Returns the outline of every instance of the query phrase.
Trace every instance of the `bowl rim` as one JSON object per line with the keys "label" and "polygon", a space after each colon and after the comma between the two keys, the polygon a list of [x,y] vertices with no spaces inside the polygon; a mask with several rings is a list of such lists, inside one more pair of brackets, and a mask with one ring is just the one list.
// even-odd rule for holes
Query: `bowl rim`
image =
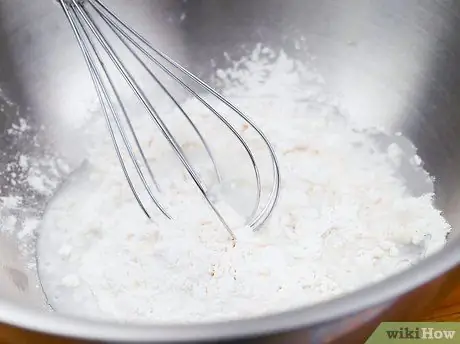
{"label": "bowl rim", "polygon": [[444,248],[410,268],[372,285],[367,286],[340,297],[309,306],[305,306],[276,314],[266,315],[253,318],[210,323],[166,325],[136,324],[123,324],[86,319],[28,308],[5,300],[0,300],[0,322],[11,326],[56,336],[71,337],[76,339],[130,342],[146,342],[157,341],[168,342],[201,341],[221,339],[231,339],[276,333],[308,327],[324,322],[328,322],[376,306],[380,306],[413,289],[439,276],[460,263],[460,237],[450,239]]}

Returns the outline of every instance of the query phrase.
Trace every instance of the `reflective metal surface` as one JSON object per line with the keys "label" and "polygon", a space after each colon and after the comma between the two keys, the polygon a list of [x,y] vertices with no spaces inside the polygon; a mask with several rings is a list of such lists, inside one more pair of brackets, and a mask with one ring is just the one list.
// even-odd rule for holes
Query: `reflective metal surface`
{"label": "reflective metal surface", "polygon": [[[261,42],[275,49],[282,48],[300,60],[308,58],[324,77],[329,91],[337,96],[351,115],[396,131],[401,131],[415,143],[428,171],[436,177],[437,202],[454,228],[460,226],[460,149],[457,142],[460,132],[460,42],[457,36],[460,29],[460,3],[453,1],[415,0],[322,0],[221,0],[169,0],[153,1],[106,0],[110,6],[161,49],[167,52],[205,80],[216,67],[226,66],[225,52],[234,58],[243,55],[253,44]],[[25,293],[7,297],[0,287],[0,321],[7,324],[53,334],[83,338],[133,342],[237,339],[263,336],[254,341],[319,343],[333,340],[344,341],[346,332],[364,336],[381,319],[403,319],[437,294],[444,278],[406,294],[447,271],[460,261],[460,243],[454,231],[447,248],[408,271],[376,285],[338,299],[308,308],[253,320],[195,326],[123,326],[62,316],[42,309],[45,301],[38,296],[24,305]],[[82,158],[77,155],[79,132],[69,129],[68,121],[75,120],[72,114],[92,111],[96,98],[82,58],[61,10],[53,1],[1,0],[0,5],[0,89],[14,103],[19,104],[22,115],[29,117],[37,132],[42,124],[47,128],[45,140],[56,150],[69,155],[75,150],[75,164]],[[2,168],[20,151],[28,149],[30,142],[14,142],[1,138],[0,143]],[[0,100],[3,110],[0,125],[1,130],[9,129],[17,107]],[[7,248],[13,252],[18,243],[0,237],[0,259],[5,259]],[[301,38],[308,50],[298,49],[294,42]],[[2,179],[2,195],[8,192],[4,185],[8,182]]]}

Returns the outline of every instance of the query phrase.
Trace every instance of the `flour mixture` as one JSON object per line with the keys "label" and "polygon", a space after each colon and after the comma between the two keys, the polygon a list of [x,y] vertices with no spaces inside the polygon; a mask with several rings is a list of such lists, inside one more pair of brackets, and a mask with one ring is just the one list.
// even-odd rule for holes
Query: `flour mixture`
{"label": "flour mixture", "polygon": [[[432,192],[410,190],[401,174],[401,164],[406,163],[431,181],[422,169],[420,159],[415,155],[406,158],[398,142],[399,136],[386,135],[374,129],[360,130],[320,92],[321,78],[285,56],[258,47],[252,57],[243,60],[227,71],[216,74],[227,95],[260,126],[275,146],[281,169],[282,186],[279,202],[269,222],[256,233],[238,224],[250,203],[251,175],[246,173],[242,152],[231,152],[227,136],[220,134],[210,113],[195,99],[185,101],[184,107],[203,128],[228,182],[247,186],[248,198],[221,200],[231,223],[236,225],[237,244],[233,246],[228,234],[209,209],[160,134],[152,135],[152,123],[148,116],[137,118],[136,127],[141,139],[149,145],[146,153],[162,188],[162,199],[175,218],[172,222],[156,212],[151,222],[145,217],[134,199],[121,171],[102,117],[89,127],[88,134],[92,139],[86,163],[62,189],[49,206],[40,229],[39,266],[42,283],[54,310],[82,316],[122,321],[165,323],[203,322],[248,317],[277,312],[322,301],[373,283],[410,266],[443,246],[450,228],[434,205]],[[190,129],[177,126],[177,131],[185,151],[201,166],[205,178],[212,179],[197,140],[186,136]],[[266,154],[264,145],[242,124],[239,129],[262,160]],[[394,143],[382,145],[379,136],[394,138]],[[164,118],[177,117],[177,110],[168,110]],[[263,179],[264,187],[270,186],[269,180]],[[262,163],[261,170],[271,168]],[[226,108],[216,108],[224,113]]]}

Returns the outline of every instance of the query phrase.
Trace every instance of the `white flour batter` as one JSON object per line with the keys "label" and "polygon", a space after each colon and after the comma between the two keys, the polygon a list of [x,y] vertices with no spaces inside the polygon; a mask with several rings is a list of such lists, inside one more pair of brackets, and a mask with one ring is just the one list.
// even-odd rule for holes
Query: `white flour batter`
{"label": "white flour batter", "polygon": [[[97,141],[88,152],[88,165],[63,190],[51,204],[41,227],[39,246],[40,277],[51,304],[58,311],[95,318],[162,323],[211,321],[260,315],[318,302],[374,282],[409,266],[444,245],[449,226],[432,204],[432,193],[413,197],[398,175],[401,153],[394,144],[382,151],[370,135],[355,130],[351,123],[326,102],[313,97],[312,89],[301,88],[300,76],[310,78],[310,84],[317,80],[311,74],[293,73],[295,64],[282,54],[272,65],[256,54],[258,59],[246,61],[245,68],[220,72],[221,77],[231,76],[243,83],[226,89],[239,107],[253,118],[275,145],[281,169],[282,185],[280,200],[269,223],[256,234],[243,227],[235,230],[238,240],[234,248],[227,234],[188,179],[169,148],[158,134],[152,139],[152,124],[148,116],[138,118],[135,124],[142,140],[150,145],[146,152],[162,188],[163,200],[176,220],[170,221],[156,213],[152,221],[146,220],[133,197],[120,169],[102,118],[90,128],[90,135]],[[197,100],[189,100],[183,106],[201,123],[224,172],[232,173],[241,168],[241,173],[233,177],[244,183],[251,175],[244,172],[243,155],[231,151],[228,137],[215,130],[211,115],[202,108]],[[191,129],[178,127],[186,151],[201,162],[202,151],[191,138],[184,136]],[[243,126],[238,126],[257,153],[265,154],[263,145]],[[246,208],[245,199],[239,204],[231,204],[236,208]],[[421,161],[414,156],[414,168]],[[260,168],[270,171],[269,167],[262,163]],[[169,118],[178,114],[170,113],[163,116]],[[239,218],[230,214],[232,223]]]}

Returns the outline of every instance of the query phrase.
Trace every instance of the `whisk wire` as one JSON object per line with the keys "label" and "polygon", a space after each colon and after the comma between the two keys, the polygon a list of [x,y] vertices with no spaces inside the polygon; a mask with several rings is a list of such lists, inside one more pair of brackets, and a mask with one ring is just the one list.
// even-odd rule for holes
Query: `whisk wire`
{"label": "whisk wire", "polygon": [[[116,35],[125,46],[133,55],[136,59],[166,94],[168,97],[177,107],[181,113],[186,119],[191,126],[203,145],[212,163],[217,182],[221,182],[222,178],[218,168],[217,164],[210,147],[207,143],[205,139],[198,129],[194,122],[177,100],[159,79],[155,75],[152,71],[139,56],[135,53],[133,49],[127,42],[125,37],[121,35],[118,29],[113,31]],[[111,24],[108,18],[101,13],[100,14],[104,21],[109,25]],[[99,12],[97,8],[94,9]]]}
{"label": "whisk wire", "polygon": [[95,89],[101,104],[106,121],[108,125],[109,133],[112,139],[118,159],[120,162],[121,167],[134,196],[146,216],[150,218],[150,216],[147,210],[144,206],[130,178],[129,177],[127,169],[121,155],[121,152],[115,137],[115,134],[111,125],[108,111],[106,107],[106,102],[104,98],[102,90],[103,88],[102,83],[98,75],[94,70],[95,67],[89,53],[88,49],[85,44],[79,30],[78,30],[71,13],[67,7],[61,4],[64,12],[68,20],[75,35],[78,44],[83,54],[83,56],[87,65],[92,79],[95,86]]}
{"label": "whisk wire", "polygon": [[[129,141],[116,113],[115,109],[109,95],[99,74],[97,68],[83,37],[81,31],[83,31],[84,35],[93,49],[94,54],[99,61],[109,83],[112,87],[118,101],[119,97],[111,79],[101,59],[90,38],[84,30],[80,30],[75,24],[74,20],[81,25],[81,21],[75,14],[64,7],[64,11],[70,22],[78,43],[83,53],[84,58],[86,62],[103,110],[104,116],[108,125],[109,133],[113,142],[118,159],[131,190],[141,208],[149,219],[150,215],[140,198],[139,194],[136,190],[128,172],[110,120],[110,112],[115,121],[119,130],[124,143],[127,147],[131,159],[149,196],[155,204],[165,216],[171,219],[171,217],[165,209],[153,194],[138,163],[136,158],[133,153]],[[149,166],[146,162],[145,154],[140,150],[143,159],[151,177],[155,184],[158,185]],[[141,148],[137,138],[128,117],[127,119],[128,124],[137,145]],[[122,103],[119,102],[123,112],[126,114]]]}
{"label": "whisk wire", "polygon": [[[259,211],[259,215],[249,219],[248,226],[254,229],[261,226],[267,220],[278,200],[279,195],[280,183],[279,163],[273,146],[260,128],[247,116],[234,105],[218,92],[184,67],[160,50],[154,47],[141,35],[135,30],[125,23],[104,4],[99,0],[87,0],[91,5],[104,19],[108,19],[114,28],[118,31],[154,62],[164,71],[178,82],[194,96],[196,97],[221,119],[223,117],[213,109],[195,92],[191,89],[181,80],[138,44],[125,31],[120,28],[121,27],[127,31],[146,46],[171,65],[218,99],[237,114],[251,126],[261,137],[269,151],[272,161],[272,177],[274,182],[267,202],[264,208]],[[244,144],[244,139],[237,133],[238,140]],[[106,13],[102,12],[95,4],[101,7]],[[257,203],[258,204],[260,200],[260,194],[259,194]],[[231,130],[234,128],[227,122]],[[258,192],[260,193],[260,185],[258,185]]]}
{"label": "whisk wire", "polygon": [[[261,200],[261,186],[260,173],[258,169],[254,155],[252,151],[238,131],[231,125],[229,121],[218,112],[202,97],[182,80],[163,65],[137,42],[119,27],[117,18],[117,22],[115,22],[93,4],[91,0],[87,1],[97,11],[107,24],[112,26],[120,39],[125,42],[120,36],[119,33],[123,36],[160,68],[177,82],[194,97],[200,101],[205,107],[218,117],[221,122],[235,135],[246,151],[251,161],[256,180],[256,189],[257,191],[255,205],[250,215],[246,224],[248,224],[252,221],[259,209]],[[138,39],[142,39],[142,43],[147,42],[139,35]],[[147,46],[157,53],[156,49],[152,48],[148,43]],[[108,10],[107,10],[111,16],[116,16]],[[130,28],[130,32],[134,33]],[[97,0],[96,2],[100,4]]]}
{"label": "whisk wire", "polygon": [[[106,68],[95,46],[87,32],[83,30],[83,33],[91,46],[94,53],[99,63],[101,68],[104,73],[116,99],[118,105],[128,126],[130,132],[134,140],[145,167],[147,170],[149,175],[156,187],[158,191],[161,191],[160,187],[154,176],[149,164],[148,163],[143,150],[141,146],[125,107],[111,77]],[[124,142],[128,146],[128,151],[138,173],[142,174],[141,168],[135,157],[129,141],[127,140],[125,132],[116,114],[116,110],[111,102],[106,100],[110,98],[105,91],[106,106],[110,107],[110,112],[114,114],[114,118],[119,129]],[[147,181],[143,180],[144,185],[148,187]],[[93,68],[93,72],[97,69],[93,62]],[[82,24],[78,17],[76,18],[81,26]],[[103,92],[106,88],[102,88]]]}

